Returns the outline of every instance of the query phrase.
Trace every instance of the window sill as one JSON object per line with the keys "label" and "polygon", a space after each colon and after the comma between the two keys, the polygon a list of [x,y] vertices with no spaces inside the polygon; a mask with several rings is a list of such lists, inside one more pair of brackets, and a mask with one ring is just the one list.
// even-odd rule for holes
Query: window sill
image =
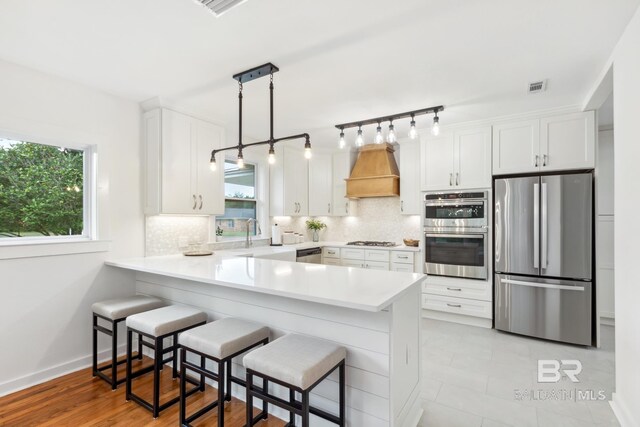
{"label": "window sill", "polygon": [[92,240],[79,238],[77,239],[66,239],[57,241],[49,240],[40,240],[18,241],[0,242],[0,260],[11,259],[40,257],[66,255],[88,253],[105,252],[109,251],[110,241],[106,240]]}

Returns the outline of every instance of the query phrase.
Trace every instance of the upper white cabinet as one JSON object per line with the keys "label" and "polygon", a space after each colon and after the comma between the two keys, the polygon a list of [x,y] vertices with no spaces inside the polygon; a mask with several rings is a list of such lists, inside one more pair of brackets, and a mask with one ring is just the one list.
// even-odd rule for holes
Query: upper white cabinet
{"label": "upper white cabinet", "polygon": [[346,198],[346,179],[350,177],[351,170],[356,160],[357,154],[349,150],[345,150],[333,154],[332,159],[332,216],[345,216],[356,215],[357,201]]}
{"label": "upper white cabinet", "polygon": [[493,175],[552,171],[595,168],[595,120],[593,111],[588,111],[538,119],[505,123],[493,126]]}
{"label": "upper white cabinet", "polygon": [[212,172],[209,165],[211,150],[223,147],[224,129],[213,124],[168,109],[155,109],[144,114],[144,131],[146,166],[146,178],[145,213],[150,215],[161,214],[183,214],[216,215],[224,213],[224,171]]}
{"label": "upper white cabinet", "polygon": [[288,146],[280,147],[276,146],[276,163],[270,166],[270,216],[307,216],[309,212],[308,196],[309,174],[309,161],[304,158],[304,153],[302,148]]}
{"label": "upper white cabinet", "polygon": [[332,189],[333,185],[332,176],[332,155],[323,153],[314,152],[312,157],[309,161],[309,216],[327,216],[331,215],[332,209]]}
{"label": "upper white cabinet", "polygon": [[410,215],[420,215],[422,202],[420,191],[420,144],[418,140],[412,140],[408,139],[401,141],[399,151],[400,163],[399,167],[400,171],[400,208],[401,214]]}
{"label": "upper white cabinet", "polygon": [[436,137],[429,136],[423,139],[421,143],[422,172],[421,177],[421,187],[423,191],[457,190],[479,188],[487,188],[491,186],[491,127],[487,126],[479,128],[470,128],[447,131]]}

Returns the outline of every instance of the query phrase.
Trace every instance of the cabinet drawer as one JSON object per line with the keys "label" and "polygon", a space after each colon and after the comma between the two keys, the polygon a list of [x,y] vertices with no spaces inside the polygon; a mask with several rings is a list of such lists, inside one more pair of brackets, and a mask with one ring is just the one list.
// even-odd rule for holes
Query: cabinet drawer
{"label": "cabinet drawer", "polygon": [[344,259],[341,262],[342,267],[343,266],[352,267],[364,268],[364,261],[358,260],[354,260]]}
{"label": "cabinet drawer", "polygon": [[354,249],[345,248],[341,249],[341,257],[344,259],[360,260],[364,260],[365,258],[365,250],[361,249]]}
{"label": "cabinet drawer", "polygon": [[378,261],[365,261],[365,268],[372,269],[389,271],[389,264],[388,262]]}
{"label": "cabinet drawer", "polygon": [[339,258],[331,258],[323,257],[322,262],[322,264],[327,265],[342,265],[342,264]]}
{"label": "cabinet drawer", "polygon": [[391,254],[391,262],[394,263],[399,263],[412,264],[413,266],[414,260],[414,253],[412,252],[400,251],[392,251]]}
{"label": "cabinet drawer", "polygon": [[446,284],[438,283],[430,283],[428,282],[423,284],[423,292],[430,294],[461,298],[488,301],[492,301],[492,291],[490,282],[469,280],[467,283]]}
{"label": "cabinet drawer", "polygon": [[389,262],[389,251],[385,250],[365,250],[365,260],[372,261]]}
{"label": "cabinet drawer", "polygon": [[422,308],[427,309],[452,313],[471,316],[492,319],[492,306],[491,302],[485,301],[481,301],[458,298],[427,294],[422,294]]}
{"label": "cabinet drawer", "polygon": [[340,250],[339,248],[331,247],[324,247],[322,251],[322,253],[323,257],[328,258],[340,258]]}
{"label": "cabinet drawer", "polygon": [[394,271],[405,272],[409,272],[414,273],[413,264],[395,263],[395,262],[391,264],[391,270]]}

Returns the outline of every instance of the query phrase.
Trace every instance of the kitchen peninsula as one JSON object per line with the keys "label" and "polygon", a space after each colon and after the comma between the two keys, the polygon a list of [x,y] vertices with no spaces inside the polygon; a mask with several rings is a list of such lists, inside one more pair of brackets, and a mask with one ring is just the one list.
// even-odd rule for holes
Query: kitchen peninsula
{"label": "kitchen peninsula", "polygon": [[[353,426],[416,426],[422,412],[420,401],[420,302],[421,284],[425,278],[422,274],[387,271],[376,271],[358,268],[290,262],[246,256],[219,255],[207,257],[187,257],[176,255],[107,262],[110,266],[131,270],[135,276],[137,293],[157,296],[171,303],[189,305],[207,312],[210,320],[233,316],[260,322],[272,330],[272,339],[293,332],[331,340],[347,348],[347,422]],[[312,396],[312,404],[327,411],[337,412],[338,389],[335,374],[316,388]],[[244,400],[244,390],[234,385],[233,394]],[[238,357],[234,369],[242,376],[242,360]],[[287,417],[277,408],[272,408],[272,413],[281,418]],[[272,389],[276,395],[283,390]]]}

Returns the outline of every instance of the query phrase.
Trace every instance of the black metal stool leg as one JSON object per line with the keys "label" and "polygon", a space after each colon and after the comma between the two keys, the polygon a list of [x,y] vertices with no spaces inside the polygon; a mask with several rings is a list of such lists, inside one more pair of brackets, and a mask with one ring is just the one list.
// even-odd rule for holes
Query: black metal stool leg
{"label": "black metal stool leg", "polygon": [[[295,390],[291,387],[289,390],[289,397],[291,406],[295,406]],[[295,427],[295,413],[291,411],[290,410],[289,423],[290,427]]]}
{"label": "black metal stool leg", "polygon": [[225,386],[225,369],[224,362],[218,362],[218,427],[224,427],[224,416]]}
{"label": "black metal stool leg", "polygon": [[[181,360],[180,373],[180,414],[179,412],[180,420],[180,426],[186,425],[186,368],[184,362],[186,359],[186,352],[184,348],[181,348],[180,351],[181,355],[180,360]],[[201,376],[201,382],[203,377]],[[203,388],[201,386],[201,391]]]}
{"label": "black metal stool leg", "polygon": [[155,341],[155,350],[154,369],[153,388],[154,386],[153,395],[153,418],[157,418],[159,414],[159,402],[160,378],[162,366],[163,352],[163,340],[156,338]]}
{"label": "black metal stool leg", "polygon": [[[267,400],[263,399],[262,402],[262,410],[263,414],[262,415],[262,419],[267,419],[268,413],[268,404]],[[263,378],[263,391],[265,395],[268,395],[269,381],[265,378]]]}
{"label": "black metal stool leg", "polygon": [[[205,386],[206,382],[204,374],[201,374],[200,377],[200,391],[205,391]],[[206,369],[206,358],[203,356],[201,356],[200,359],[200,366],[202,369],[202,370]],[[185,357],[187,356],[182,356]]]}
{"label": "black metal stool leg", "polygon": [[94,378],[97,374],[97,334],[98,332],[96,328],[97,324],[97,317],[94,312],[93,317],[93,322],[92,345],[92,365],[93,369],[92,371]]}
{"label": "black metal stool leg", "polygon": [[227,401],[231,401],[232,397],[231,389],[232,385],[232,360],[230,359],[226,362],[227,368],[226,384],[225,391],[225,400]]}
{"label": "black metal stool leg", "polygon": [[253,394],[252,396],[253,390],[253,375],[247,371],[246,378],[246,427],[250,427],[253,426]]}
{"label": "black metal stool leg", "polygon": [[340,422],[338,426],[343,427],[345,426],[346,399],[346,385],[345,372],[346,368],[345,366],[345,362],[343,361],[339,368],[339,413]]}
{"label": "black metal stool leg", "polygon": [[116,390],[117,386],[117,349],[118,345],[117,336],[117,324],[114,320],[112,323],[112,350],[111,373],[111,382],[112,390]]}
{"label": "black metal stool leg", "polygon": [[143,336],[140,334],[138,334],[138,354],[137,358],[140,360],[144,359],[143,358],[143,343],[142,345]]}
{"label": "black metal stool leg", "polygon": [[302,427],[309,427],[310,419],[309,396],[309,392],[307,391],[303,391],[302,394]]}
{"label": "black metal stool leg", "polygon": [[132,386],[131,381],[132,367],[131,363],[132,355],[131,349],[132,345],[132,337],[133,333],[129,328],[127,331],[126,360],[126,400],[129,401],[130,399]]}
{"label": "black metal stool leg", "polygon": [[173,341],[173,350],[172,354],[173,362],[172,361],[173,366],[173,370],[172,374],[174,379],[178,377],[178,349],[177,345],[178,341],[178,333],[174,334],[172,339]]}

